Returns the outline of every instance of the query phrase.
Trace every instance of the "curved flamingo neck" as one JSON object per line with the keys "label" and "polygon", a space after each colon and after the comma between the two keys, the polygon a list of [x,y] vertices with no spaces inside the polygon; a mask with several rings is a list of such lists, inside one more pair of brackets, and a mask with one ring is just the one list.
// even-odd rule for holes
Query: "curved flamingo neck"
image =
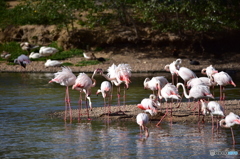
{"label": "curved flamingo neck", "polygon": [[185,98],[189,98],[188,99],[191,97],[187,94],[185,86],[181,83],[178,83],[177,85],[177,89],[180,85],[181,87],[182,85],[183,91]]}

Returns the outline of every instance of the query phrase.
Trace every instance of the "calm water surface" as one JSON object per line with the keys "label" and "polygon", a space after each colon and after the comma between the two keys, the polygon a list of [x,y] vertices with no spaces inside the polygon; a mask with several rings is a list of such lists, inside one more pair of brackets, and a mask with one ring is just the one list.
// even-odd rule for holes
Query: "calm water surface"
{"label": "calm water surface", "polygon": [[[210,150],[217,152],[239,151],[240,155],[240,140],[239,127],[234,128],[235,137],[237,144],[232,147],[231,131],[228,129],[221,129],[212,135],[211,129],[211,125],[206,124],[199,127],[195,124],[173,124],[172,126],[167,122],[163,122],[161,127],[156,127],[154,123],[148,124],[150,135],[147,139],[139,135],[139,127],[135,122],[125,121],[118,122],[90,121],[78,123],[74,121],[72,124],[66,123],[60,119],[52,119],[45,115],[50,112],[64,110],[64,96],[65,87],[59,85],[54,83],[48,84],[48,81],[53,77],[53,73],[0,73],[0,136],[1,140],[0,147],[0,158],[170,158],[210,158]],[[127,92],[127,104],[136,104],[140,103],[142,99],[148,97],[151,91],[143,89],[143,82],[145,78],[160,75],[166,76],[170,80],[169,74],[165,73],[158,73],[156,74],[134,74],[131,80],[130,88]],[[240,79],[240,74],[230,74],[237,85],[236,89],[229,85],[226,90],[227,99],[240,99]],[[96,96],[95,93],[104,79],[101,77],[97,77],[98,84],[92,91],[92,101],[94,107],[102,106],[103,102],[102,96]],[[71,101],[73,108],[77,108],[77,102],[79,95],[78,91],[70,90]],[[220,155],[215,155],[214,158],[237,158],[240,156]],[[217,100],[219,90],[217,87],[215,91]],[[116,99],[113,103],[116,103]]]}

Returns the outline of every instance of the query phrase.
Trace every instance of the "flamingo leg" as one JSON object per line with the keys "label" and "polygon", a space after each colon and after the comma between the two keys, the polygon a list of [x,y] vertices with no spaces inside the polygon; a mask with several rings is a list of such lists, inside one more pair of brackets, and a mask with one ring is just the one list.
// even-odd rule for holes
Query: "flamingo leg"
{"label": "flamingo leg", "polygon": [[120,98],[120,85],[118,88],[117,94],[118,98],[118,102],[119,110],[120,112],[120,105],[121,107]]}
{"label": "flamingo leg", "polygon": [[80,92],[79,100],[78,104],[79,102],[79,110],[78,121],[80,121],[80,118],[82,106],[82,93]]}
{"label": "flamingo leg", "polygon": [[231,130],[233,142],[233,145],[235,145],[235,141],[234,134],[232,128],[233,127],[230,128]]}
{"label": "flamingo leg", "polygon": [[66,122],[67,110],[69,107],[69,111],[70,115],[69,114],[70,118],[70,122],[72,122],[72,112],[70,103],[69,90],[67,85],[66,89],[65,102],[65,118],[64,119]]}
{"label": "flamingo leg", "polygon": [[156,125],[156,126],[160,126],[159,125],[168,113],[168,105],[167,105],[165,114],[164,115]]}

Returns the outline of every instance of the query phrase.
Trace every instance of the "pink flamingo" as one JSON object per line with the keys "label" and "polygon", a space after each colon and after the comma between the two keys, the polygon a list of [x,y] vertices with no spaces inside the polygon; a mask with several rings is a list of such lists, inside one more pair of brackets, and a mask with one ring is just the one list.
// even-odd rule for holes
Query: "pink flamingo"
{"label": "pink flamingo", "polygon": [[149,89],[153,91],[153,95],[154,93],[155,95],[154,91],[158,90],[159,91],[168,83],[169,83],[167,79],[163,76],[155,76],[157,77],[152,77],[151,81],[149,78],[145,78],[144,82],[143,86],[144,84],[144,89]]}
{"label": "pink flamingo", "polygon": [[[111,64],[113,65],[108,68],[108,73],[106,76],[101,70],[100,74],[108,80],[112,82],[114,85],[118,87],[118,91],[117,95],[118,97],[118,104],[120,108],[120,86],[123,82],[125,84],[124,91],[124,96],[123,94],[124,99],[124,103],[123,105],[125,106],[126,97],[125,94],[125,88],[128,89],[129,87],[130,80],[131,74],[131,68],[129,64],[119,64],[117,67],[115,64]],[[121,112],[121,111],[122,110],[118,111]]]}
{"label": "pink flamingo", "polygon": [[[220,116],[224,117],[225,116],[224,113],[223,107],[218,103],[214,101],[210,101],[207,105],[201,98],[200,100],[202,104],[201,110],[203,115],[205,116],[207,115],[211,115],[212,121],[212,132],[214,128],[214,121],[213,117],[216,116]],[[204,119],[203,120],[204,122]]]}
{"label": "pink flamingo", "polygon": [[72,121],[72,113],[70,103],[69,91],[68,87],[73,85],[75,83],[76,77],[72,72],[72,70],[68,67],[62,67],[62,70],[57,72],[58,73],[54,73],[54,77],[53,79],[49,81],[49,83],[54,82],[58,83],[63,86],[66,86],[65,101],[65,115],[64,119],[66,122],[67,110],[69,106],[70,116],[70,121]]}
{"label": "pink flamingo", "polygon": [[232,129],[231,130],[233,142],[233,144],[235,144],[235,140],[234,135],[232,128],[233,126],[237,124],[238,125],[240,125],[240,117],[237,115],[231,112],[230,111],[229,115],[226,116],[225,119],[220,120],[220,122],[219,122],[221,127],[228,128]]}
{"label": "pink flamingo", "polygon": [[148,129],[147,126],[146,126],[149,121],[149,118],[147,114],[145,113],[139,113],[136,117],[136,121],[137,123],[140,127],[140,134],[142,134],[142,131],[145,131],[145,136],[148,137],[149,135]]}
{"label": "pink flamingo", "polygon": [[[183,87],[183,90],[185,98],[189,99],[192,98],[200,100],[201,99],[210,99],[208,98],[214,99],[214,98],[210,91],[208,86],[204,85],[198,85],[194,86],[189,90],[189,94],[187,94],[186,89],[184,85],[185,84],[179,83],[178,82],[177,87],[178,89],[180,85],[181,86]],[[200,112],[200,104],[199,107],[198,116],[199,118]]]}
{"label": "pink flamingo", "polygon": [[175,77],[177,77],[178,73],[177,74],[178,69],[179,71],[180,65],[182,61],[181,59],[178,59],[172,62],[172,63],[165,66],[164,68],[166,71],[170,71],[170,72],[172,76],[172,84],[176,83],[173,81],[175,81]]}
{"label": "pink flamingo", "polygon": [[110,109],[110,97],[112,89],[112,86],[110,82],[108,81],[103,81],[101,84],[100,89],[98,89],[96,94],[99,95],[97,94],[102,93],[102,95],[104,99],[104,105],[106,111],[106,98],[108,98],[108,110],[109,114],[111,112]]}
{"label": "pink flamingo", "polygon": [[31,61],[30,61],[29,57],[23,54],[21,55],[16,59],[15,58],[14,63],[17,63],[23,67],[26,68],[27,63],[28,64],[30,64]]}
{"label": "pink flamingo", "polygon": [[221,72],[213,74],[212,73],[211,79],[212,81],[218,83],[216,84],[220,86],[220,99],[221,101],[225,100],[225,97],[223,93],[224,86],[231,84],[232,85],[235,87],[236,87],[236,85],[233,81],[231,77],[225,72],[221,71]]}
{"label": "pink flamingo", "polygon": [[79,103],[79,115],[78,120],[80,120],[80,115],[82,104],[82,100],[81,93],[83,91],[85,94],[86,107],[87,109],[88,120],[90,120],[89,116],[89,112],[88,107],[89,107],[91,111],[92,109],[92,104],[90,96],[91,94],[91,88],[95,86],[96,84],[96,80],[94,78],[95,74],[100,70],[96,69],[98,70],[95,70],[91,78],[86,74],[84,73],[79,73],[79,74],[76,80],[74,86],[73,84],[72,89],[75,89],[80,90],[78,89],[82,90],[80,92]]}
{"label": "pink flamingo", "polygon": [[145,112],[148,112],[153,116],[157,114],[157,106],[160,106],[160,104],[157,100],[156,102],[156,96],[153,94],[152,94],[148,97],[150,98],[144,98],[141,102],[141,103],[137,105],[137,107],[143,110],[145,110]]}
{"label": "pink flamingo", "polygon": [[[161,94],[159,94],[159,97],[160,99],[164,98],[167,103],[169,99],[170,100],[171,100],[170,104],[171,114],[171,120],[172,118],[172,104],[173,100],[180,100],[181,98],[181,97],[178,92],[178,90],[175,85],[174,85],[170,83],[166,84],[161,90]],[[168,113],[168,105],[166,108],[166,113],[164,115],[156,125],[157,126],[158,126]]]}

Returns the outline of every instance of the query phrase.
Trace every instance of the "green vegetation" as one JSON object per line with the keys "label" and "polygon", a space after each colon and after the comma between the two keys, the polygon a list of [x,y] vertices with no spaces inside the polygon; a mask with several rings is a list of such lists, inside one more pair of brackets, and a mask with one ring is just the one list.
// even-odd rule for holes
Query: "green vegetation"
{"label": "green vegetation", "polygon": [[53,24],[61,27],[65,27],[69,32],[75,29],[74,22],[86,27],[90,27],[92,28],[97,26],[110,27],[114,27],[114,25],[124,25],[134,27],[137,35],[137,25],[142,25],[151,27],[151,28],[160,30],[163,32],[174,32],[180,34],[182,34],[187,31],[196,32],[219,31],[233,29],[239,29],[240,9],[239,0],[221,1],[223,0],[113,0],[105,1],[83,0],[61,0],[57,1],[53,0],[23,0],[15,7],[10,9],[5,1],[0,0],[0,11],[1,15],[0,20],[0,28],[4,28],[10,25],[15,25],[36,24],[49,25]]}

